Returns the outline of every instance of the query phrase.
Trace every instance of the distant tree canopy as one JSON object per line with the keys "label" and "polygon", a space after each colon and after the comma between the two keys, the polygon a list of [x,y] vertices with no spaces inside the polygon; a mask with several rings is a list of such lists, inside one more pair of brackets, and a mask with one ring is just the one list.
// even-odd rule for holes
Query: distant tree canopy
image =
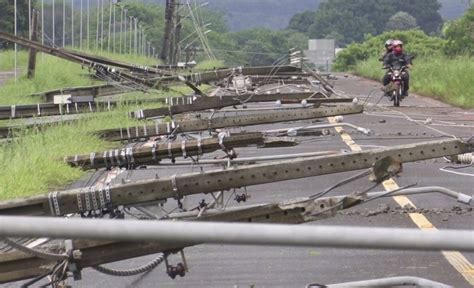
{"label": "distant tree canopy", "polygon": [[390,18],[386,25],[386,31],[399,30],[406,30],[415,29],[417,26],[417,22],[416,18],[415,18],[408,13],[400,11],[394,15]]}
{"label": "distant tree canopy", "polygon": [[308,11],[297,14],[290,20],[289,28],[306,34],[311,38],[325,38],[329,35],[336,33],[344,38],[338,42],[342,45],[346,45],[352,42],[359,42],[364,40],[365,34],[373,34],[377,35],[385,31],[387,27],[387,22],[398,12],[402,12],[409,13],[416,21],[416,25],[426,33],[437,33],[443,21],[438,11],[441,6],[437,0],[400,0],[396,1],[386,0],[328,0],[321,3],[317,11]]}
{"label": "distant tree canopy", "polygon": [[353,43],[349,45],[339,53],[336,58],[334,68],[338,70],[345,70],[349,69],[359,61],[363,61],[373,57],[380,57],[383,47],[384,42],[388,39],[399,39],[404,42],[405,49],[408,53],[417,55],[421,57],[427,55],[431,56],[443,53],[443,48],[447,41],[439,37],[433,37],[426,35],[422,30],[411,30],[409,31],[392,31],[386,32],[377,36],[368,36],[364,42],[360,43]]}
{"label": "distant tree canopy", "polygon": [[[14,33],[14,2],[11,0],[0,0],[0,31],[10,33]],[[28,1],[17,1],[17,31],[19,35],[28,35]],[[8,44],[7,43],[0,40],[0,49]],[[33,5],[37,1],[33,0]]]}
{"label": "distant tree canopy", "polygon": [[467,53],[474,56],[474,4],[470,9],[466,11],[465,15],[459,20],[448,23],[444,31],[444,35],[448,42],[445,47],[445,51],[448,55],[452,55],[461,54]]}

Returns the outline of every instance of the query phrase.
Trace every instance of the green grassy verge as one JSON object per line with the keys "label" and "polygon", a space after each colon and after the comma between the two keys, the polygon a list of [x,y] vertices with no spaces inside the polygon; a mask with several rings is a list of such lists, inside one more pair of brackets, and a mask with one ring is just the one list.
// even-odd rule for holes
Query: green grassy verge
{"label": "green grassy verge", "polygon": [[[472,81],[472,75],[474,75],[474,60],[472,57],[462,56],[455,58],[449,58],[440,56],[429,58],[418,58],[414,61],[414,65],[410,72],[411,80],[410,86],[412,91],[424,95],[436,98],[447,103],[464,108],[474,108],[474,81]],[[370,58],[369,60],[357,62],[354,71],[355,74],[380,81],[385,71],[380,69],[381,63],[374,58]]]}
{"label": "green grassy verge", "polygon": [[93,135],[92,131],[117,127],[124,127],[137,122],[128,118],[127,113],[138,108],[133,106],[120,106],[115,111],[96,114],[89,114],[78,121],[54,125],[39,133],[36,129],[23,129],[18,131],[16,137],[10,142],[0,147],[0,157],[1,161],[0,170],[0,200],[26,196],[49,191],[50,189],[59,188],[81,177],[85,172],[79,169],[70,167],[61,160],[66,156],[104,150],[119,145],[118,143],[109,143]]}
{"label": "green grassy verge", "polygon": [[205,60],[198,62],[198,63],[195,68],[196,69],[201,70],[205,70],[217,68],[224,68],[225,66],[224,62],[220,60]]}
{"label": "green grassy verge", "polygon": [[[0,105],[25,104],[42,102],[39,97],[30,97],[29,95],[40,92],[55,89],[66,87],[85,86],[99,83],[90,78],[88,70],[82,70],[80,65],[51,56],[47,55],[38,55],[36,73],[34,79],[27,79],[26,74],[26,52],[19,52],[19,58],[20,60],[18,66],[21,70],[21,75],[16,82],[12,78],[8,82],[0,88]],[[13,65],[10,65],[14,55],[12,51],[1,51],[0,56],[1,64],[0,69],[4,71],[13,69]]]}
{"label": "green grassy verge", "polygon": [[[78,179],[86,173],[80,169],[70,167],[62,161],[65,156],[94,152],[120,146],[120,143],[109,143],[93,135],[93,131],[110,128],[125,127],[138,122],[128,118],[128,112],[140,109],[157,107],[161,104],[150,103],[143,105],[121,105],[111,112],[95,113],[87,114],[79,120],[51,126],[39,132],[35,129],[23,129],[19,130],[13,140],[0,146],[0,200],[29,196],[63,188],[68,184]],[[10,80],[0,88],[0,105],[28,103],[38,103],[42,99],[26,96],[27,95],[56,88],[96,84],[90,78],[87,70],[82,70],[80,65],[46,55],[38,55],[37,72],[36,77],[30,81],[24,75],[27,58],[27,52],[20,52],[18,61],[23,73],[17,82]],[[158,98],[168,96],[177,96],[191,93],[190,88],[183,86],[178,86],[166,91],[152,91],[148,93],[136,92],[123,94],[121,99],[128,101],[141,98]],[[0,70],[7,71],[13,69],[13,51],[2,52],[0,54]],[[103,55],[111,58],[128,62],[146,64],[140,59],[132,59],[127,56]],[[23,123],[22,119],[13,121],[2,121],[0,125],[9,125]]]}
{"label": "green grassy verge", "polygon": [[[25,50],[18,53],[18,67],[20,67],[21,75],[15,84],[14,79],[10,79],[0,90],[0,105],[24,104],[28,104],[41,102],[41,98],[27,96],[32,94],[65,87],[86,86],[101,83],[90,78],[90,72],[86,69],[82,69],[81,65],[60,59],[52,56],[40,54],[37,57],[37,65],[35,79],[27,79],[26,74],[26,70],[28,58],[28,54]],[[124,62],[145,65],[158,64],[156,60],[142,56],[119,54],[101,52],[97,55]],[[0,71],[10,71],[14,69],[14,51],[0,51]],[[84,51],[87,53],[92,54],[92,51]]]}

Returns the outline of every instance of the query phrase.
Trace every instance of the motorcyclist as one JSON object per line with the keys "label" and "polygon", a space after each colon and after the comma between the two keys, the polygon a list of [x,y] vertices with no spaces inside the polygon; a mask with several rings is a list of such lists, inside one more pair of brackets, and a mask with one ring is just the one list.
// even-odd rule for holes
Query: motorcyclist
{"label": "motorcyclist", "polygon": [[381,58],[379,58],[379,61],[383,62],[387,56],[391,53],[392,53],[392,44],[394,40],[392,39],[390,39],[386,41],[384,47],[385,45],[385,49],[383,53]]}
{"label": "motorcyclist", "polygon": [[[384,68],[400,68],[403,66],[410,68],[412,64],[412,60],[408,55],[404,53],[403,48],[403,42],[399,40],[394,40],[392,43],[392,52],[385,57],[383,62]],[[408,96],[409,84],[409,75],[407,69],[402,75],[402,80],[404,84],[404,91],[402,91],[402,96],[404,97]],[[387,71],[383,79],[383,85],[386,86],[390,83],[391,77]]]}

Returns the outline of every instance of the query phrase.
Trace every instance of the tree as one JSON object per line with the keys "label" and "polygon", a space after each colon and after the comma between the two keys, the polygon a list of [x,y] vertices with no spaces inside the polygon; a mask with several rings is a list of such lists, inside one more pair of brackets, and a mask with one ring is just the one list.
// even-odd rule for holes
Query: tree
{"label": "tree", "polygon": [[[14,2],[11,0],[0,0],[0,31],[14,34]],[[28,35],[28,1],[17,1],[17,28],[18,34],[24,36]],[[0,39],[0,47],[6,47],[6,43],[2,43]],[[32,5],[34,5],[35,1],[32,1]]]}
{"label": "tree", "polygon": [[394,15],[390,18],[386,25],[386,31],[397,30],[406,30],[415,29],[417,26],[417,22],[416,18],[405,12],[400,11]]}
{"label": "tree", "polygon": [[[386,28],[387,21],[399,11],[408,13],[414,17],[421,29],[427,33],[437,33],[442,22],[442,18],[438,12],[440,5],[437,0],[400,0],[396,1],[388,0],[328,0],[321,3],[318,10],[313,12],[304,12],[296,15],[291,19],[289,28],[305,33],[311,38],[323,38],[327,35],[336,32],[344,37],[340,43],[346,45],[354,41],[358,42],[363,41],[366,33],[378,35],[384,32]],[[315,15],[312,19],[310,15]]]}
{"label": "tree", "polygon": [[471,8],[467,10],[464,16],[460,19],[452,22],[448,24],[444,32],[446,38],[448,42],[445,47],[445,52],[449,55],[453,55],[465,53],[472,55],[474,55],[474,6],[471,6]]}
{"label": "tree", "polygon": [[422,30],[427,34],[438,33],[441,26],[442,26],[443,22],[442,18],[438,11],[441,7],[440,3],[436,0],[399,0],[395,1],[392,1],[396,11],[402,11],[408,13],[417,19],[417,23]]}
{"label": "tree", "polygon": [[304,12],[296,14],[291,18],[288,28],[297,31],[304,33],[307,33],[310,26],[313,24],[316,13],[315,11],[309,11],[309,10]]}

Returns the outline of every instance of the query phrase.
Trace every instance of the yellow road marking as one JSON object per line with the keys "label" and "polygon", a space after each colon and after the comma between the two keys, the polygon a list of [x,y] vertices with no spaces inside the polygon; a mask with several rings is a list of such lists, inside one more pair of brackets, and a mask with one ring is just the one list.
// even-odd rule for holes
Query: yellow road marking
{"label": "yellow road marking", "polygon": [[[442,251],[441,253],[452,266],[465,278],[467,282],[474,286],[474,265],[470,263],[468,259],[458,251]],[[409,213],[410,218],[420,229],[424,230],[437,229],[422,213]],[[362,150],[361,148],[342,127],[336,127],[335,129],[340,135],[342,139],[354,152],[358,152]],[[413,202],[407,196],[395,196],[392,197],[399,206],[403,207],[407,205],[416,208]],[[399,189],[399,187],[393,179],[388,179],[382,183],[387,192]],[[334,117],[328,117],[329,123],[337,123]]]}

